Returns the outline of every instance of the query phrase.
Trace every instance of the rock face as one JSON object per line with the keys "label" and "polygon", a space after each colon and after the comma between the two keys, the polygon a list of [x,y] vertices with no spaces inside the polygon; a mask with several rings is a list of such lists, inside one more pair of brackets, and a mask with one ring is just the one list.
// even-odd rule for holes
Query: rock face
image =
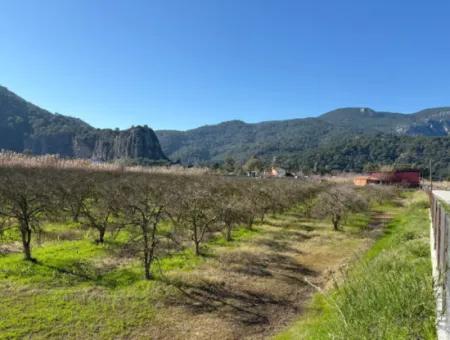
{"label": "rock face", "polygon": [[[149,159],[164,160],[166,158],[162,151],[154,131],[147,127],[138,126],[124,131],[101,131],[97,140],[93,148],[91,158],[102,161],[114,159],[119,159],[123,158],[128,159]],[[82,152],[77,154],[81,157]]]}
{"label": "rock face", "polygon": [[146,126],[137,126],[126,130],[96,129],[82,121],[71,117],[51,113],[27,102],[5,88],[0,86],[0,149],[4,149],[19,152],[30,152],[34,154],[58,154],[64,157],[86,158],[101,161],[106,161],[122,159],[137,160],[145,162],[159,161],[168,161],[161,148],[157,137],[153,130]]}

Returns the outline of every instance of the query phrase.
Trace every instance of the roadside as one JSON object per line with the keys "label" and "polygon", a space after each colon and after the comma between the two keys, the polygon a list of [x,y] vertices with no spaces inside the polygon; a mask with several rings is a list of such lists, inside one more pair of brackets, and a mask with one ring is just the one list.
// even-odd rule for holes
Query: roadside
{"label": "roadside", "polygon": [[408,193],[402,207],[392,209],[394,216],[384,234],[364,256],[360,261],[343,274],[345,278],[341,284],[337,284],[334,288],[322,294],[316,294],[305,315],[290,328],[276,337],[278,339],[435,339],[435,305],[433,292],[429,245],[429,234],[428,203],[424,192]]}

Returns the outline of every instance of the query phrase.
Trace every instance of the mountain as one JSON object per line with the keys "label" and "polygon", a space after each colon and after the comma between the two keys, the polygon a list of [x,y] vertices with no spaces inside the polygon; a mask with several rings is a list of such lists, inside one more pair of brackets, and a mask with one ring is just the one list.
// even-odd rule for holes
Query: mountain
{"label": "mountain", "polygon": [[97,129],[79,119],[58,114],[54,114],[26,101],[4,87],[0,86],[0,149],[10,150],[18,152],[29,152],[35,154],[59,154],[64,157],[87,158],[102,161],[107,161],[121,159],[129,159],[147,162],[162,161],[168,161],[162,150],[155,132],[147,126],[138,126],[125,130]]}
{"label": "mountain", "polygon": [[368,108],[344,108],[335,110],[324,114],[318,117],[318,119],[324,120],[334,125],[345,129],[354,132],[364,133],[371,132],[396,133],[401,135],[424,136],[447,136],[450,128],[450,107],[441,107],[439,108],[432,108],[409,114],[386,112],[378,112]]}
{"label": "mountain", "polygon": [[179,160],[183,163],[189,164],[219,162],[230,156],[242,162],[252,156],[257,156],[267,159],[275,157],[297,154],[334,144],[343,138],[360,135],[374,136],[378,133],[393,134],[401,136],[428,136],[439,137],[448,136],[450,125],[450,108],[437,108],[424,110],[413,114],[378,112],[368,108],[342,108],[324,114],[316,118],[309,118],[248,124],[241,121],[231,121],[215,125],[210,125],[187,131],[176,131],[166,130],[156,131],[164,152],[173,160]]}
{"label": "mountain", "polygon": [[241,121],[232,121],[215,125],[202,127],[184,132],[176,131],[160,131],[156,132],[164,151],[173,160],[179,160],[183,163],[199,164],[224,160],[228,155],[238,160],[242,161],[254,155],[268,157],[288,152],[300,152],[308,148],[316,147],[325,141],[329,136],[334,134],[333,125],[321,120],[308,118],[292,120],[268,122],[254,124],[248,124]]}
{"label": "mountain", "polygon": [[37,154],[59,154],[65,157],[84,158],[103,161],[125,159],[148,163],[165,162],[169,159],[183,164],[210,165],[223,163],[229,156],[241,164],[253,157],[257,157],[267,165],[274,163],[292,170],[312,171],[324,173],[334,171],[361,171],[377,164],[409,164],[426,170],[429,160],[433,160],[435,177],[450,177],[450,107],[432,108],[409,114],[376,111],[369,108],[341,108],[313,118],[272,121],[250,124],[236,120],[213,125],[209,125],[186,131],[164,130],[155,132],[147,126],[138,126],[125,130],[97,129],[79,119],[49,112],[24,100],[0,85],[0,149]]}

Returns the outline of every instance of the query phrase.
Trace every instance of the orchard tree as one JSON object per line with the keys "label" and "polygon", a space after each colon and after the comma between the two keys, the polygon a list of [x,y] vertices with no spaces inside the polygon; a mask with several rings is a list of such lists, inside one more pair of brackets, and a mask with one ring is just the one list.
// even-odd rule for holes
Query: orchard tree
{"label": "orchard tree", "polygon": [[375,186],[368,186],[361,188],[362,193],[366,198],[370,202],[381,204],[387,201],[392,201],[399,197],[400,191],[398,187],[385,185],[377,185]]}
{"label": "orchard tree", "polygon": [[200,178],[187,177],[179,182],[174,193],[172,201],[170,206],[169,215],[176,228],[182,233],[186,232],[194,245],[195,253],[197,256],[201,255],[201,244],[218,220],[217,210],[215,205],[218,198],[213,192],[212,188],[214,184],[211,177]]}
{"label": "orchard tree", "polygon": [[245,198],[242,191],[239,186],[242,183],[233,183],[230,181],[226,181],[217,187],[214,194],[217,195],[216,205],[217,215],[217,219],[224,225],[225,237],[227,241],[232,241],[232,231],[235,226],[241,223],[245,223],[247,215],[246,206],[241,202]]}
{"label": "orchard tree", "polygon": [[158,228],[164,215],[169,196],[167,188],[170,183],[170,179],[163,175],[153,175],[152,179],[146,175],[127,175],[121,182],[120,186],[121,200],[120,198],[121,214],[124,225],[128,226],[133,234],[137,236],[133,240],[137,241],[141,248],[145,277],[148,280],[152,279],[151,267],[155,259],[157,246],[159,242],[158,235]]}
{"label": "orchard tree", "polygon": [[273,206],[273,197],[271,193],[271,189],[267,181],[258,182],[256,186],[252,186],[251,190],[251,194],[254,201],[255,207],[257,210],[259,217],[261,223],[264,223],[265,217],[270,211]]}
{"label": "orchard tree", "polygon": [[92,185],[97,184],[90,180],[91,172],[76,170],[61,170],[60,173],[56,170],[54,173],[56,179],[55,184],[58,202],[61,210],[66,212],[71,218],[73,222],[79,222],[79,220],[84,203],[88,198],[92,190]]}
{"label": "orchard tree", "polygon": [[273,184],[266,180],[261,180],[251,180],[241,183],[240,186],[243,193],[243,196],[241,200],[241,207],[245,212],[245,223],[250,230],[253,225],[258,218],[261,223],[263,223],[266,215],[270,210],[272,206],[272,198],[270,194],[270,185]]}
{"label": "orchard tree", "polygon": [[342,223],[349,214],[353,212],[359,212],[367,209],[367,200],[354,189],[348,186],[335,186],[322,192],[318,196],[313,209],[313,213],[316,217],[323,218],[329,218],[333,225],[334,230],[338,231]]}
{"label": "orchard tree", "polygon": [[118,198],[119,193],[117,184],[119,177],[116,173],[102,173],[91,173],[88,181],[86,184],[88,189],[87,193],[75,199],[77,200],[82,197],[80,204],[80,213],[81,221],[91,228],[97,230],[98,234],[97,243],[103,244],[106,232],[114,223],[114,218],[117,212]]}
{"label": "orchard tree", "polygon": [[31,243],[33,232],[39,231],[40,223],[52,209],[52,196],[51,192],[53,183],[50,170],[44,169],[12,168],[2,168],[0,171],[0,215],[3,219],[3,222],[11,222],[15,223],[19,230],[21,238],[25,260],[36,262],[32,255]]}

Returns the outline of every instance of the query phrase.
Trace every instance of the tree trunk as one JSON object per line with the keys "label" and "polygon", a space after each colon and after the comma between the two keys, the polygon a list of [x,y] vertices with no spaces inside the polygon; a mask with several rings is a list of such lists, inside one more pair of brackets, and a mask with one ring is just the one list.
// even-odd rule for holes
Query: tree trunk
{"label": "tree trunk", "polygon": [[141,229],[143,234],[144,257],[144,261],[145,279],[150,280],[154,278],[151,271],[151,267],[154,260],[154,254],[157,243],[156,233],[157,231],[157,226],[158,222],[154,223],[151,230],[148,229],[148,221],[146,221],[141,225]]}
{"label": "tree trunk", "polygon": [[250,230],[252,230],[253,225],[254,221],[254,218],[253,217],[248,219],[247,228]]}
{"label": "tree trunk", "polygon": [[232,239],[232,225],[230,224],[229,223],[226,227],[226,241],[231,241]]}
{"label": "tree trunk", "polygon": [[265,219],[265,213],[263,213],[260,218],[260,222],[261,224],[264,223]]}
{"label": "tree trunk", "polygon": [[200,242],[198,232],[198,228],[196,224],[194,224],[193,233],[193,239],[195,247],[195,254],[196,256],[200,256]]}
{"label": "tree trunk", "polygon": [[141,226],[142,231],[143,235],[144,265],[145,277],[147,280],[151,280],[152,276],[150,270],[150,264],[151,266],[150,259],[150,253],[149,244],[148,231],[146,226]]}
{"label": "tree trunk", "polygon": [[338,222],[337,221],[333,221],[333,223],[334,231],[338,231],[339,230],[338,227]]}
{"label": "tree trunk", "polygon": [[200,248],[200,242],[196,240],[194,240],[195,248],[195,254],[196,256],[200,256],[201,255]]}
{"label": "tree trunk", "polygon": [[100,228],[98,229],[99,233],[99,237],[97,241],[97,243],[103,244],[104,242],[104,238],[106,230],[105,228]]}
{"label": "tree trunk", "polygon": [[20,227],[21,233],[22,243],[23,245],[24,259],[28,261],[34,261],[36,260],[32,258],[31,253],[31,229],[26,225],[22,221],[21,225],[21,229]]}
{"label": "tree trunk", "polygon": [[150,268],[151,270],[151,261],[150,263],[148,253],[146,254],[144,254],[144,261],[145,279],[147,280],[151,280],[152,278],[152,274]]}
{"label": "tree trunk", "polygon": [[80,207],[75,207],[77,208],[72,209],[72,221],[76,223],[80,222],[79,221],[80,209],[81,211]]}
{"label": "tree trunk", "polygon": [[338,231],[339,230],[339,226],[340,220],[341,219],[340,216],[335,216],[332,218],[333,228],[334,226],[334,231]]}

